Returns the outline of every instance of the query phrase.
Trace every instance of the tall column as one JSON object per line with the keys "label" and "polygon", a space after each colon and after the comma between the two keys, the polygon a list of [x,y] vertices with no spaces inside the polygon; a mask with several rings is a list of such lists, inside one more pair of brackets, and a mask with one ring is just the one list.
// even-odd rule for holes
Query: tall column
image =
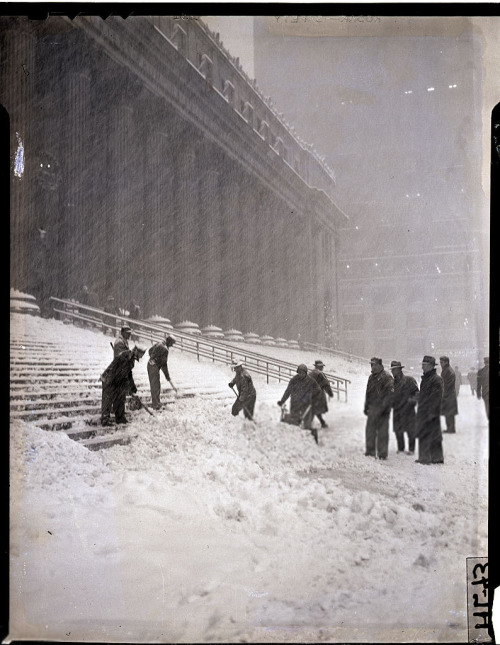
{"label": "tall column", "polygon": [[267,197],[268,207],[268,214],[266,232],[266,237],[268,241],[267,249],[266,274],[267,274],[265,300],[266,326],[269,334],[275,337],[280,336],[284,333],[283,327],[286,319],[286,312],[279,309],[278,303],[282,302],[281,293],[281,277],[280,256],[282,240],[280,238],[280,201],[271,193]]}
{"label": "tall column", "polygon": [[159,315],[171,318],[171,310],[176,291],[172,273],[176,260],[173,242],[173,229],[175,224],[173,220],[173,164],[169,155],[170,139],[167,133],[154,127],[147,132],[144,159],[145,166],[143,235],[142,254],[144,258],[144,277],[143,302],[138,303],[142,306],[144,316]]}
{"label": "tall column", "polygon": [[108,153],[108,183],[109,191],[104,216],[106,223],[106,233],[108,249],[106,266],[107,288],[107,294],[114,296],[117,305],[126,307],[127,293],[127,278],[126,274],[129,267],[127,253],[127,245],[129,213],[133,203],[133,197],[129,171],[131,152],[131,135],[134,128],[132,107],[122,103],[111,107],[109,118]]}
{"label": "tall column", "polygon": [[221,178],[221,210],[223,215],[224,241],[223,298],[223,327],[233,327],[238,328],[242,317],[239,309],[240,299],[240,282],[242,278],[240,268],[239,260],[241,249],[241,238],[239,234],[241,227],[244,223],[239,212],[239,200],[240,180],[239,169],[235,168],[233,161]]}
{"label": "tall column", "polygon": [[199,311],[196,321],[201,325],[213,324],[220,326],[221,293],[222,255],[222,236],[220,174],[217,169],[221,167],[221,159],[212,143],[205,142],[197,147],[199,175],[198,238],[197,276],[198,288],[198,294],[197,298]]}
{"label": "tall column", "polygon": [[220,326],[220,312],[222,304],[221,285],[222,268],[223,264],[222,251],[220,173],[214,169],[209,169],[206,178],[207,224],[207,243],[208,247],[207,268],[208,280],[207,278],[205,321],[209,324]]}
{"label": "tall column", "polygon": [[90,103],[90,75],[84,71],[76,71],[68,75],[66,82],[64,113],[66,117],[61,124],[64,128],[66,168],[66,181],[62,188],[65,192],[64,197],[64,209],[62,214],[66,221],[65,229],[66,239],[65,267],[68,295],[77,295],[92,276],[92,258],[89,252],[88,237],[89,222],[90,216],[88,198],[90,186],[86,180],[89,164],[88,146]]}
{"label": "tall column", "polygon": [[197,285],[195,279],[194,266],[196,262],[197,208],[198,203],[195,153],[191,145],[187,144],[186,149],[181,152],[178,158],[178,168],[176,177],[177,189],[177,209],[178,218],[176,230],[177,236],[178,270],[178,321],[193,319],[194,298],[197,291]]}
{"label": "tall column", "polygon": [[286,215],[287,207],[281,202],[277,211],[277,245],[276,256],[277,260],[276,275],[277,293],[275,305],[275,316],[279,321],[279,335],[289,339],[296,338],[296,333],[293,327],[294,311],[295,305],[290,293],[292,285],[290,268],[292,263],[289,258],[289,246],[287,237],[288,229]]}
{"label": "tall column", "polygon": [[34,89],[33,84],[36,77],[35,60],[35,38],[32,31],[30,21],[20,18],[0,18],[0,25],[2,60],[0,67],[0,101],[8,112],[10,121],[10,157],[13,161],[10,170],[10,202],[11,218],[10,225],[11,285],[23,291],[27,289],[30,255],[29,242],[38,232],[32,230],[33,226],[31,214],[31,175],[28,162],[32,153],[31,125],[33,120],[31,115]]}

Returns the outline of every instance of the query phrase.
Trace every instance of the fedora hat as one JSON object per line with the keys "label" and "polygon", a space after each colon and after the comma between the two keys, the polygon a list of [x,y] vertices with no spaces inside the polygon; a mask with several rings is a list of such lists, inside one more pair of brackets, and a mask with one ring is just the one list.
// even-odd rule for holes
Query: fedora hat
{"label": "fedora hat", "polygon": [[435,357],[428,355],[424,355],[423,360],[422,358],[422,363],[427,363],[435,366],[436,364],[436,362]]}
{"label": "fedora hat", "polygon": [[405,367],[405,366],[402,365],[401,362],[397,361],[391,361],[390,369],[399,368],[401,369]]}
{"label": "fedora hat", "polygon": [[326,366],[323,362],[322,360],[317,360],[314,362],[314,366],[320,366],[324,367]]}

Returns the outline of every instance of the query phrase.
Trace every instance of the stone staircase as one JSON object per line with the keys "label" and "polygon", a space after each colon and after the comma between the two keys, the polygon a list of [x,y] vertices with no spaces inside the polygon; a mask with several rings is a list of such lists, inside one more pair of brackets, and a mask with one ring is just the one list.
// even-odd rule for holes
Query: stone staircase
{"label": "stone staircase", "polygon": [[[77,328],[59,321],[42,319],[13,313],[11,317],[10,360],[10,420],[29,421],[43,429],[51,431],[63,431],[71,438],[93,450],[130,442],[136,434],[126,426],[113,426],[106,428],[100,427],[101,388],[100,375],[112,359],[110,338],[97,331]],[[173,379],[180,392],[179,398],[200,397],[231,399],[232,395],[218,385],[211,386],[210,381],[201,374],[196,379],[196,373],[204,369],[192,359],[188,359],[194,365],[184,371],[184,380]],[[141,369],[134,368],[134,377],[142,402],[150,406],[149,384],[145,367],[141,365]],[[162,403],[175,404],[176,400],[171,390],[162,390]],[[140,363],[147,362],[145,356]]]}

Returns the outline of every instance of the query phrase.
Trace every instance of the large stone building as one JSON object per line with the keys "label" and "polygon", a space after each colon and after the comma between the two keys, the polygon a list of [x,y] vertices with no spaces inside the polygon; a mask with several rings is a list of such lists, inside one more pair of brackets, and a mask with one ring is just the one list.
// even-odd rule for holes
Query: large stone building
{"label": "large stone building", "polygon": [[259,333],[324,342],[328,320],[337,315],[337,260],[338,230],[346,218],[333,202],[334,175],[308,144],[299,140],[215,35],[199,20],[174,17],[51,17],[40,22],[21,17],[1,18],[2,59],[0,100],[10,116],[12,161],[11,194],[11,281],[14,288],[63,297],[76,297],[85,283],[104,301],[109,294],[124,306],[134,297],[142,306],[145,315],[161,314],[176,322],[184,320]]}
{"label": "large stone building", "polygon": [[[340,347],[356,355],[394,357],[418,368],[422,354],[448,354],[463,368],[482,361],[488,339],[488,205],[482,186],[481,132],[488,127],[488,115],[481,110],[485,72],[484,41],[470,18],[414,17],[410,18],[370,17],[307,20],[307,16],[256,17],[254,21],[254,70],[264,92],[274,90],[273,99],[305,137],[318,142],[318,148],[338,170],[337,204],[350,215],[341,230],[338,263],[339,316],[338,331]],[[302,91],[294,92],[298,77]]]}

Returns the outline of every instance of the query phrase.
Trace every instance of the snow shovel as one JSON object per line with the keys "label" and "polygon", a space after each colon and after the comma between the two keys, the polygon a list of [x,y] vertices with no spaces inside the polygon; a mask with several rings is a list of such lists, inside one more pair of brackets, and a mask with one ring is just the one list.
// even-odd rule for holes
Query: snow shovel
{"label": "snow shovel", "polygon": [[156,418],[152,411],[150,410],[148,406],[143,403],[139,396],[135,395],[131,395],[131,398],[135,403],[138,407],[138,409],[144,408],[149,414],[155,418]]}
{"label": "snow shovel", "polygon": [[[308,429],[304,427],[304,422],[305,418],[311,409],[312,405],[309,405],[306,409],[304,413],[301,417],[300,424],[299,424],[301,429]],[[311,428],[309,429],[317,445],[318,443],[319,445],[318,436],[318,432],[316,428]]]}
{"label": "snow shovel", "polygon": [[[247,407],[243,404],[242,403],[242,407],[246,412],[249,416],[250,418],[249,420],[254,422],[253,416],[249,411]],[[231,386],[231,388],[235,394],[238,400],[238,395],[235,390],[233,386]]]}

